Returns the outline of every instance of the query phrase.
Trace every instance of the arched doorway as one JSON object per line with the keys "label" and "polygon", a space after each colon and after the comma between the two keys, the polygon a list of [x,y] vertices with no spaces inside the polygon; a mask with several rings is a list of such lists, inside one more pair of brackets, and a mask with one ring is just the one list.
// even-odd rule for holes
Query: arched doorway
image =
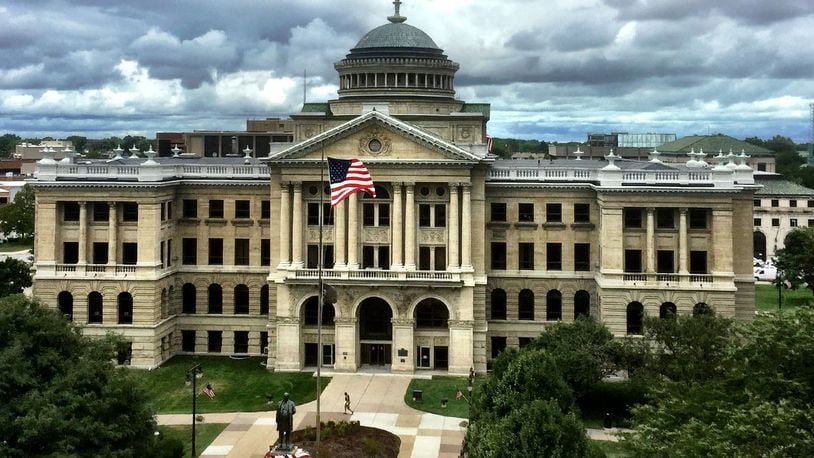
{"label": "arched doorway", "polygon": [[753,257],[764,261],[767,259],[766,254],[766,236],[762,232],[756,231],[753,234],[753,251],[754,249]]}
{"label": "arched doorway", "polygon": [[63,291],[58,294],[57,298],[58,306],[60,311],[69,321],[73,321],[73,298],[72,294],[66,291]]}
{"label": "arched doorway", "polygon": [[361,303],[358,309],[359,337],[360,341],[360,361],[362,365],[384,366],[392,364],[392,310],[387,302],[380,298],[368,298]]}
{"label": "arched doorway", "polygon": [[414,312],[415,327],[414,336],[417,342],[416,351],[416,368],[444,370],[448,369],[449,354],[448,339],[449,334],[448,323],[450,314],[446,305],[440,300],[433,298],[427,298],[418,303]]}

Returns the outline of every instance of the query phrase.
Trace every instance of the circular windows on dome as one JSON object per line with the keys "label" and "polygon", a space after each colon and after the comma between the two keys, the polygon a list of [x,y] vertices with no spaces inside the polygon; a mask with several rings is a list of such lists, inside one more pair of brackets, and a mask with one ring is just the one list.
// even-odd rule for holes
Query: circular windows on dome
{"label": "circular windows on dome", "polygon": [[382,143],[379,139],[375,138],[372,138],[368,143],[368,148],[371,152],[376,153],[380,152],[382,149]]}
{"label": "circular windows on dome", "polygon": [[430,191],[428,187],[424,186],[422,187],[421,187],[419,191],[420,195],[425,197],[429,195],[430,193]]}
{"label": "circular windows on dome", "polygon": [[312,195],[318,195],[318,187],[315,185],[313,185],[309,187],[309,194]]}
{"label": "circular windows on dome", "polygon": [[442,197],[445,195],[446,191],[447,190],[443,187],[436,187],[436,192],[437,196]]}

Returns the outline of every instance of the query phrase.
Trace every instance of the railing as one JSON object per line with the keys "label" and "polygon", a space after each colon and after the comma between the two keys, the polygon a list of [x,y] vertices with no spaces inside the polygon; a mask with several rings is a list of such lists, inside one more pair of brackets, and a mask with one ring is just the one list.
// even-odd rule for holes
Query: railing
{"label": "railing", "polygon": [[712,274],[689,274],[667,273],[623,273],[620,279],[624,282],[646,283],[649,284],[682,283],[707,284],[716,282]]}
{"label": "railing", "polygon": [[636,170],[621,171],[607,170],[600,168],[570,168],[542,165],[538,167],[506,167],[502,163],[490,169],[487,177],[487,181],[553,181],[557,182],[566,181],[583,182],[590,181],[614,185],[697,185],[708,186],[728,184],[734,183],[732,173],[727,174],[722,181],[715,181],[722,178],[716,178],[712,172],[707,170],[684,170],[666,171]]}
{"label": "railing", "polygon": [[[137,273],[137,265],[105,264],[88,264],[84,265],[76,264],[56,264],[53,268],[53,273],[70,273],[79,275],[94,274],[105,274],[116,275]],[[37,266],[38,273],[45,273],[49,270],[47,266]]]}
{"label": "railing", "polygon": [[268,166],[261,164],[246,165],[242,164],[177,164],[147,165],[142,164],[122,165],[98,163],[88,164],[43,164],[37,163],[37,176],[46,177],[81,178],[116,179],[150,181],[160,181],[172,178],[246,178],[257,179],[269,177]]}
{"label": "railing", "polygon": [[[455,273],[443,271],[397,271],[374,269],[342,270],[324,269],[322,278],[329,279],[354,280],[377,281],[443,281],[447,282],[460,280],[459,275]],[[318,279],[318,269],[297,269],[292,271],[288,274],[289,278],[300,279]]]}

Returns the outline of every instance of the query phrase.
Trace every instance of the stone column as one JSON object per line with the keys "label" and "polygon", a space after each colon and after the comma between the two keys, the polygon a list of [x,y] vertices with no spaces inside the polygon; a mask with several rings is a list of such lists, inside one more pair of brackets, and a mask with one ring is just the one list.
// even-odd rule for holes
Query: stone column
{"label": "stone column", "polygon": [[78,249],[78,264],[87,264],[87,253],[88,237],[87,233],[88,229],[88,217],[87,202],[80,202],[79,238]]}
{"label": "stone column", "polygon": [[[392,372],[405,373],[413,373],[415,369],[415,356],[414,333],[414,319],[400,319],[392,318],[393,338],[393,349]],[[399,350],[407,350],[406,356],[399,356]]]}
{"label": "stone column", "polygon": [[655,237],[654,233],[655,225],[655,208],[649,206],[646,210],[647,214],[646,221],[646,273],[655,273]]}
{"label": "stone column", "polygon": [[471,245],[471,184],[463,184],[463,189],[461,206],[462,208],[462,231],[461,235],[462,257],[462,267],[468,269],[472,269],[471,252],[472,254]]}
{"label": "stone column", "polygon": [[685,275],[688,274],[687,256],[688,254],[687,231],[687,208],[680,208],[679,211],[680,216],[679,221],[679,274]]}
{"label": "stone column", "polygon": [[712,246],[713,252],[712,256],[708,256],[708,272],[714,274],[733,275],[734,270],[733,257],[732,233],[733,219],[733,212],[730,207],[729,209],[713,209],[712,214]]}
{"label": "stone column", "polygon": [[401,183],[397,182],[393,184],[393,196],[394,200],[392,220],[392,255],[392,261],[391,270],[399,270],[403,269],[403,216]]}
{"label": "stone column", "polygon": [[474,367],[473,347],[474,341],[474,334],[473,330],[474,322],[465,320],[449,320],[449,375],[464,375],[468,374],[470,367]]}
{"label": "stone column", "polygon": [[298,318],[278,318],[277,325],[277,351],[276,370],[282,372],[295,372],[301,370],[300,349],[300,323]]}
{"label": "stone column", "polygon": [[357,356],[358,342],[356,328],[357,318],[338,318],[335,322],[335,349],[336,353],[335,370],[340,371],[355,372],[358,366]]}
{"label": "stone column", "polygon": [[416,269],[415,258],[415,243],[416,239],[415,216],[414,184],[411,183],[406,185],[405,222],[405,269],[414,271]]}
{"label": "stone column", "polygon": [[280,213],[280,243],[279,252],[280,260],[279,267],[287,267],[290,263],[290,207],[289,186],[288,182],[281,182]]}
{"label": "stone column", "polygon": [[624,267],[623,222],[623,213],[622,208],[612,208],[606,207],[600,204],[600,239],[602,242],[600,245],[600,272],[607,273],[622,274]]}
{"label": "stone column", "polygon": [[348,212],[348,255],[347,257],[349,269],[359,269],[358,256],[358,240],[359,236],[358,223],[358,193],[354,193],[347,198]]}
{"label": "stone column", "polygon": [[303,228],[302,191],[302,184],[296,181],[293,185],[293,194],[292,243],[292,268],[303,268]]}
{"label": "stone column", "polygon": [[118,239],[117,235],[118,229],[117,203],[110,203],[109,217],[108,252],[108,258],[107,265],[114,265],[118,263],[117,249]]}
{"label": "stone column", "polygon": [[453,271],[458,270],[459,266],[459,214],[458,187],[458,183],[450,183],[449,188],[450,202],[448,214],[448,228],[449,232],[448,245],[449,250],[448,257],[448,270]]}
{"label": "stone column", "polygon": [[334,269],[342,269],[346,268],[346,231],[345,210],[345,206],[340,204],[334,208],[334,224],[335,254],[335,265]]}

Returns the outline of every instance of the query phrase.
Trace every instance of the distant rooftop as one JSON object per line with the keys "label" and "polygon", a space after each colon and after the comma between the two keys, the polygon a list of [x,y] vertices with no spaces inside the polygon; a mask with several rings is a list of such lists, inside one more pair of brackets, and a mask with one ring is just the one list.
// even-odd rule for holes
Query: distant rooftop
{"label": "distant rooftop", "polygon": [[702,150],[709,155],[715,154],[721,151],[725,154],[732,150],[736,155],[742,151],[751,156],[772,156],[773,152],[765,148],[745,142],[729,136],[720,135],[692,136],[687,136],[672,142],[666,143],[658,147],[659,152],[670,154],[685,154],[695,150],[696,153]]}

